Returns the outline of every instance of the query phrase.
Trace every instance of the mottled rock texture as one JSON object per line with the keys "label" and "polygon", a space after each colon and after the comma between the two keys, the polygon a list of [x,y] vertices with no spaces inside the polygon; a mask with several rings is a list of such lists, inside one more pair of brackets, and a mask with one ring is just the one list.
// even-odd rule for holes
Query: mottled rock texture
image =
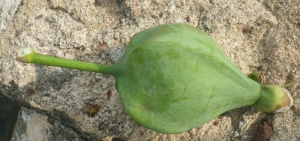
{"label": "mottled rock texture", "polygon": [[[299,102],[300,88],[299,84],[288,88],[296,102],[289,112],[268,115],[260,112],[251,107],[247,107],[234,110],[225,113],[204,125],[176,135],[161,134],[139,126],[127,115],[122,106],[114,86],[114,77],[101,74],[30,64],[26,64],[15,61],[17,50],[22,47],[30,46],[40,53],[66,58],[108,64],[114,64],[121,58],[125,48],[132,36],[137,32],[156,25],[173,22],[184,22],[203,30],[211,36],[221,47],[227,55],[245,74],[258,70],[264,74],[266,84],[276,84],[281,85],[299,79],[300,71],[300,1],[296,0],[285,1],[279,0],[238,1],[234,0],[187,0],[183,1],[175,0],[87,0],[83,1],[63,0],[43,0],[39,1],[23,0],[19,6],[16,13],[4,31],[0,33],[0,89],[9,98],[19,102],[23,106],[31,109],[47,117],[40,119],[44,121],[48,118],[52,119],[46,124],[52,132],[45,139],[51,140],[55,133],[50,128],[56,124],[73,132],[78,139],[87,140],[177,140],[253,140],[258,126],[263,122],[269,123],[273,130],[270,140],[283,140],[296,141],[300,139],[300,106]],[[100,105],[100,110],[92,116],[88,115],[87,104]]]}

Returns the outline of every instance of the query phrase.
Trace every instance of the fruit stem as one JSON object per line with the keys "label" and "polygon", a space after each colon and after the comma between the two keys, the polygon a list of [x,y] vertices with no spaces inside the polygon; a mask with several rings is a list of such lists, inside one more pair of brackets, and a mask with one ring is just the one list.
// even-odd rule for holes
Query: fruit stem
{"label": "fruit stem", "polygon": [[27,47],[19,49],[18,54],[18,58],[17,56],[16,60],[27,63],[32,63],[44,65],[61,67],[66,68],[81,70],[87,71],[94,72],[109,74],[114,75],[116,72],[116,65],[106,65],[94,63],[79,61],[67,59],[60,58],[41,54],[35,53],[33,49],[29,47]]}

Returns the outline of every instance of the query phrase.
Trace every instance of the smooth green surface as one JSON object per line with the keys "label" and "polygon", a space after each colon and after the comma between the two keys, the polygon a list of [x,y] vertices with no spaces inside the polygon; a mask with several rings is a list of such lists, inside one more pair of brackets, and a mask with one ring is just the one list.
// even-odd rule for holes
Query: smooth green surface
{"label": "smooth green surface", "polygon": [[126,110],[133,119],[139,124],[163,133],[179,133],[187,130],[193,127],[198,126],[227,111],[234,108],[252,105],[259,98],[260,86],[259,84],[243,75],[239,69],[232,64],[214,41],[207,35],[203,32],[193,27],[182,24],[169,24],[148,29],[137,34],[133,37],[120,64],[121,71],[117,76],[116,88],[120,96],[122,102]]}
{"label": "smooth green surface", "polygon": [[[120,62],[114,65],[109,66],[98,64],[59,58],[39,54],[35,54],[31,48],[21,50],[17,59],[24,62],[29,62],[47,65],[111,74],[116,77],[116,88],[120,96],[120,99],[126,111],[138,124],[162,133],[179,133],[201,125],[227,111],[236,108],[253,105],[258,109],[265,112],[272,112],[276,109],[290,104],[292,101],[284,97],[285,93],[280,86],[264,86],[251,79],[246,77],[226,56],[221,49],[210,37],[200,30],[189,25],[178,23],[174,23],[153,27],[138,33],[131,39]],[[285,102],[283,105],[282,100]]]}
{"label": "smooth green surface", "polygon": [[39,54],[35,54],[32,59],[32,63],[41,64],[51,66],[55,66],[67,68],[82,70],[87,71],[95,72],[99,72],[107,74],[114,74],[115,70],[115,66],[113,65],[105,65],[94,63],[87,62],[81,61],[72,60],[55,57]]}
{"label": "smooth green surface", "polygon": [[33,49],[29,47],[23,47],[25,48],[21,48],[18,52],[18,56],[16,59],[16,60],[28,63],[32,63],[45,65],[50,66],[54,66],[67,68],[80,70],[94,72],[99,72],[107,74],[115,74],[116,72],[116,70],[115,65],[106,65],[94,63],[87,62],[74,60],[60,58],[41,54],[35,53]]}

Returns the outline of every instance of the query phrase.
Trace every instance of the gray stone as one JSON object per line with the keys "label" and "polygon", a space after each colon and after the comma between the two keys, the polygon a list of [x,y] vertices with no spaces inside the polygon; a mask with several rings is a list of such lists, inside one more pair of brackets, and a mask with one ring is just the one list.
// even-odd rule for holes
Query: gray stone
{"label": "gray stone", "polygon": [[[299,140],[299,101],[298,95],[300,91],[297,84],[288,88],[291,92],[296,102],[289,112],[272,115],[263,114],[250,107],[237,109],[227,112],[207,123],[183,133],[174,135],[161,134],[137,125],[124,111],[114,86],[114,77],[106,75],[38,65],[20,63],[15,60],[17,49],[26,46],[31,46],[39,53],[72,59],[108,64],[112,64],[118,61],[130,39],[135,33],[147,28],[164,23],[177,22],[184,22],[204,30],[218,43],[230,59],[246,74],[256,70],[262,71],[266,79],[266,84],[274,84],[281,85],[299,79],[300,72],[299,65],[300,52],[299,11],[299,1],[293,0],[288,2],[274,1],[237,1],[231,0],[227,1],[217,0],[202,1],[192,0],[180,1],[170,0],[166,1],[158,0],[136,0],[116,1],[104,0],[95,2],[91,0],[82,1],[62,0],[44,0],[39,2],[23,0],[15,16],[0,37],[0,89],[9,98],[44,115],[51,116],[63,127],[67,127],[79,138],[85,140],[110,140],[114,138],[130,140],[253,140],[255,129],[263,121],[269,122],[273,128],[273,135],[270,140]],[[86,108],[88,104],[95,104],[100,105],[100,111],[93,116],[88,115]],[[98,50],[99,42],[104,42],[104,49]],[[111,90],[112,96],[108,101],[107,94]],[[44,124],[43,129],[47,129],[48,125]]]}
{"label": "gray stone", "polygon": [[6,28],[9,23],[13,18],[15,13],[18,9],[19,5],[21,2],[21,0],[0,0],[0,33]]}
{"label": "gray stone", "polygon": [[78,135],[78,134],[73,131],[73,130],[66,127],[59,123],[53,118],[40,114],[33,110],[24,107],[20,109],[18,118],[11,141],[64,141],[84,141]]}

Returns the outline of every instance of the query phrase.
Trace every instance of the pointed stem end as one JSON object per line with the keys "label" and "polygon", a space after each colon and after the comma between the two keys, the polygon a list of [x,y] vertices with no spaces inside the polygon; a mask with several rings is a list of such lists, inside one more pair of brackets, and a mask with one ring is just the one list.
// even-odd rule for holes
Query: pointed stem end
{"label": "pointed stem end", "polygon": [[35,53],[33,49],[29,47],[25,47],[18,50],[18,55],[16,59],[18,61],[24,62],[27,63],[32,63],[33,57]]}

